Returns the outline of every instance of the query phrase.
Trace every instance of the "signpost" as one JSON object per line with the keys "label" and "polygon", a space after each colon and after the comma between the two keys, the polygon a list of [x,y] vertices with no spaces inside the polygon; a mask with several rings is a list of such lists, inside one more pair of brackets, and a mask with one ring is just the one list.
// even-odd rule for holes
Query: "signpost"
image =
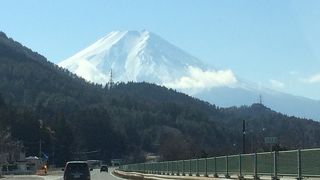
{"label": "signpost", "polygon": [[270,144],[270,151],[272,151],[272,146],[276,144],[278,144],[278,138],[276,137],[265,137],[264,141],[265,139],[265,144]]}
{"label": "signpost", "polygon": [[278,138],[276,137],[265,137],[264,140],[265,138],[265,143],[268,144],[277,144],[278,142]]}

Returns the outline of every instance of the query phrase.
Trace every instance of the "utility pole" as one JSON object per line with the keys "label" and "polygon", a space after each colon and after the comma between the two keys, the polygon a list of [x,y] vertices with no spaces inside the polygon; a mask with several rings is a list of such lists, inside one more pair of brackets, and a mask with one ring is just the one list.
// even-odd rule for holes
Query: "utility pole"
{"label": "utility pole", "polygon": [[39,158],[41,158],[42,146],[42,141],[40,136],[39,145]]}
{"label": "utility pole", "polygon": [[245,120],[243,120],[242,124],[243,122],[242,126],[243,124],[242,130],[242,134],[243,132],[242,137],[242,146],[243,150],[242,148],[242,154],[245,154],[246,153],[245,142],[245,137],[246,133],[245,126]]}
{"label": "utility pole", "polygon": [[52,165],[56,164],[55,163],[54,157],[55,155],[55,145],[53,143],[52,150]]}
{"label": "utility pole", "polygon": [[39,158],[41,158],[42,152],[42,144],[41,133],[43,126],[43,122],[40,118],[39,122],[40,128],[40,132],[39,136],[40,134],[39,147]]}

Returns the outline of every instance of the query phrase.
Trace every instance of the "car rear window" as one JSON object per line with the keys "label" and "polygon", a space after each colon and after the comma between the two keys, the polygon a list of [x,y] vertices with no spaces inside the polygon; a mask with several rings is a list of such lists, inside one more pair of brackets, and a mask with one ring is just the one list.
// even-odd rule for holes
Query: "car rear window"
{"label": "car rear window", "polygon": [[71,163],[67,165],[66,171],[69,173],[83,173],[87,174],[89,173],[88,166],[86,163]]}

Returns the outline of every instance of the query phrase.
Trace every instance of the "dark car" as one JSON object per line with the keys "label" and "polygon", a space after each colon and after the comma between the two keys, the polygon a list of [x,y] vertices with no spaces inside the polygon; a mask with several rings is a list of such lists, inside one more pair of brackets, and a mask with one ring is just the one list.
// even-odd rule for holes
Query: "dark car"
{"label": "dark car", "polygon": [[100,172],[104,172],[102,171],[108,172],[108,166],[106,165],[102,165],[100,168]]}
{"label": "dark car", "polygon": [[87,163],[88,162],[82,161],[70,161],[69,163],[68,161],[64,169],[64,180],[90,180],[90,174],[89,167]]}

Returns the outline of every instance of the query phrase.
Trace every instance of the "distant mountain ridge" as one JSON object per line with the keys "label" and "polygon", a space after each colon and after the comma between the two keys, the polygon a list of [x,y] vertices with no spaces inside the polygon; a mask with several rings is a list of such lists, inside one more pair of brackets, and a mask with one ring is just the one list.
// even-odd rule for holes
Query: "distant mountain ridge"
{"label": "distant mountain ridge", "polygon": [[264,104],[269,107],[277,111],[290,115],[320,120],[320,105],[320,101],[310,99],[296,96],[261,87],[252,83],[248,83],[236,77],[231,70],[218,70],[209,66],[198,59],[175,46],[153,33],[145,31],[115,31],[110,33],[93,44],[67,59],[59,63],[59,66],[66,68],[72,72],[90,81],[105,85],[110,79],[110,71],[112,68],[113,76],[113,81],[124,82],[147,82],[154,83],[175,89],[206,101],[223,107],[247,105],[258,102],[258,97],[262,95]]}

